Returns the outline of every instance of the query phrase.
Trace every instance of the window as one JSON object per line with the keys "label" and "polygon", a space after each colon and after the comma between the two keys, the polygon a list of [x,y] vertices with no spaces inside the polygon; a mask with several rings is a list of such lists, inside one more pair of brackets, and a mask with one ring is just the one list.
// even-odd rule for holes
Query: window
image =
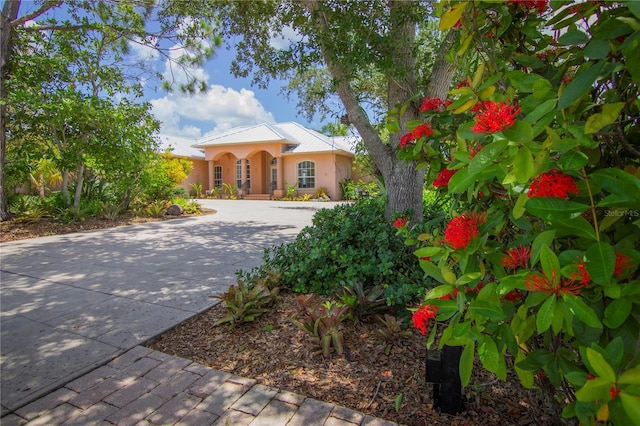
{"label": "window", "polygon": [[218,165],[217,165],[215,166],[214,167],[214,188],[218,188],[222,187],[222,166]]}
{"label": "window", "polygon": [[[242,170],[242,160],[238,159],[236,162],[236,184],[237,188],[241,189],[243,188],[242,175],[241,176]],[[250,160],[246,160],[246,178],[247,188],[244,189],[250,189],[250,183],[251,179],[250,170]]]}
{"label": "window", "polygon": [[315,163],[311,161],[304,161],[299,163],[298,164],[298,188],[303,189],[315,188]]}

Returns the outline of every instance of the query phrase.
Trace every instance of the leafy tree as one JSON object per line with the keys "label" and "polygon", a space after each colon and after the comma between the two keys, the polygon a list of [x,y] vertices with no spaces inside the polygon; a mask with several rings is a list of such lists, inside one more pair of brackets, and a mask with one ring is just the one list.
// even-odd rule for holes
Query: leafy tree
{"label": "leafy tree", "polygon": [[[82,178],[85,165],[79,160],[78,153],[87,153],[86,148],[98,148],[96,132],[92,142],[89,137],[93,130],[76,127],[85,119],[94,124],[100,123],[99,115],[114,107],[97,99],[124,93],[140,94],[140,81],[161,76],[141,61],[127,62],[133,43],[164,56],[172,66],[185,70],[211,56],[214,48],[221,40],[215,36],[210,23],[214,21],[207,9],[197,10],[180,6],[177,1],[171,2],[163,8],[156,7],[155,2],[133,0],[90,2],[79,0],[45,0],[35,4],[36,9],[20,17],[21,0],[8,0],[3,4],[2,23],[0,107],[0,221],[9,217],[6,199],[5,174],[5,155],[8,138],[7,127],[7,112],[13,103],[7,98],[16,94],[7,91],[7,82],[18,79],[14,74],[21,65],[38,56],[41,66],[33,68],[33,75],[23,71],[21,82],[27,85],[32,78],[41,86],[45,82],[49,84],[48,94],[58,96],[57,101],[67,100],[57,106],[59,114],[66,106],[76,120],[72,127],[58,121],[59,139],[55,142],[64,144],[65,152],[75,152],[75,160],[71,154],[59,159],[67,170],[75,168],[77,180]],[[193,76],[178,86],[182,91],[190,92],[205,89]],[[49,57],[42,51],[34,54],[38,44],[28,44],[27,40],[43,41],[54,48]],[[47,80],[41,72],[46,69],[46,64],[58,65],[51,68],[58,72],[55,79]],[[60,9],[66,16],[64,21],[51,18],[53,9]],[[68,141],[65,133],[59,131],[65,127],[74,137]],[[29,127],[35,131],[41,123],[31,122]],[[171,88],[175,82],[167,81],[164,87]],[[23,119],[34,109],[26,109]],[[62,83],[70,84],[64,93]],[[176,55],[176,45],[183,54]],[[147,25],[152,19],[155,25]],[[63,174],[63,187],[66,182]]]}
{"label": "leafy tree", "polygon": [[[422,216],[422,189],[424,178],[424,169],[417,170],[414,164],[399,159],[393,154],[399,143],[399,135],[391,135],[388,141],[382,139],[376,125],[380,118],[367,116],[366,107],[383,99],[385,106],[393,107],[420,92],[433,96],[444,96],[452,78],[453,68],[444,58],[454,34],[444,39],[427,87],[419,87],[415,60],[417,51],[416,34],[418,27],[430,19],[430,2],[380,1],[347,2],[306,0],[302,1],[275,1],[253,2],[219,1],[211,2],[218,15],[223,35],[230,40],[237,40],[237,56],[231,69],[237,76],[246,76],[254,70],[254,81],[262,86],[274,78],[308,80],[308,84],[301,85],[308,112],[319,112],[329,93],[337,94],[349,119],[358,131],[385,180],[388,199],[385,217],[390,221],[394,211],[412,211],[417,219]],[[413,104],[406,109],[401,126],[418,117],[418,106]],[[285,41],[286,47],[280,48],[275,42]],[[292,30],[295,35],[287,39]]]}

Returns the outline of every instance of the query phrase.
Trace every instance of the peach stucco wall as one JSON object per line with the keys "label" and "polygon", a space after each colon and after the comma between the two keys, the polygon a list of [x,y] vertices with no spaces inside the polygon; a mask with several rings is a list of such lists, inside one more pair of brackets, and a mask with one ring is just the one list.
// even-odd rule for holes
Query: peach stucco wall
{"label": "peach stucco wall", "polygon": [[297,189],[298,195],[309,194],[314,194],[318,188],[326,188],[329,196],[333,200],[337,200],[341,199],[340,182],[350,177],[350,173],[352,161],[349,157],[332,153],[325,154],[289,155],[283,157],[284,163],[284,182],[292,185],[296,185],[298,179],[297,172],[298,163],[305,161],[311,161],[315,162],[315,188],[301,189]]}
{"label": "peach stucco wall", "polygon": [[195,183],[200,183],[203,187],[203,191],[209,190],[208,177],[208,167],[207,162],[203,160],[199,160],[189,159],[192,163],[193,167],[188,176],[182,183],[183,184],[179,185],[189,192],[191,192],[191,185]]}

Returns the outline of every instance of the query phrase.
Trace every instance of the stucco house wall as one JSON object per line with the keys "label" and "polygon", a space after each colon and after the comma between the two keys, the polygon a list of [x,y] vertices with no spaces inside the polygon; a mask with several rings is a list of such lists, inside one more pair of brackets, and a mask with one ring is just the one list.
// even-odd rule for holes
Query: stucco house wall
{"label": "stucco house wall", "polygon": [[[244,198],[279,198],[286,194],[286,183],[295,187],[298,195],[310,194],[314,195],[320,187],[325,189],[332,200],[341,200],[340,182],[351,177],[355,154],[343,137],[329,137],[292,122],[279,124],[263,124],[240,127],[189,141],[184,138],[167,138],[176,146],[187,145],[194,167],[189,177],[183,184],[188,190],[191,184],[196,182],[203,183],[203,190],[209,190],[224,183],[236,186]],[[306,161],[313,162],[315,184],[311,187],[305,188],[299,186],[299,164]],[[186,154],[175,148],[175,154]],[[241,177],[236,176],[240,169]],[[220,179],[216,180],[216,173]]]}

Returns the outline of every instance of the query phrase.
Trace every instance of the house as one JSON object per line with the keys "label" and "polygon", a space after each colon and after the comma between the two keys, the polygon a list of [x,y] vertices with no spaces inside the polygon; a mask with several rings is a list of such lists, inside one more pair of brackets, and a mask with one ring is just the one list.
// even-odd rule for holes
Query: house
{"label": "house", "polygon": [[196,140],[161,135],[161,146],[173,148],[172,154],[178,157],[187,158],[193,162],[194,168],[183,186],[188,190],[193,183],[201,183],[204,190],[223,187],[223,183],[237,187],[241,196],[246,199],[260,199],[279,198],[285,195],[288,187],[294,187],[298,196],[306,194],[313,195],[323,187],[332,200],[341,200],[340,181],[351,179],[355,154],[348,137],[330,137],[293,122],[275,124],[260,124],[233,128],[227,131],[210,134]]}

